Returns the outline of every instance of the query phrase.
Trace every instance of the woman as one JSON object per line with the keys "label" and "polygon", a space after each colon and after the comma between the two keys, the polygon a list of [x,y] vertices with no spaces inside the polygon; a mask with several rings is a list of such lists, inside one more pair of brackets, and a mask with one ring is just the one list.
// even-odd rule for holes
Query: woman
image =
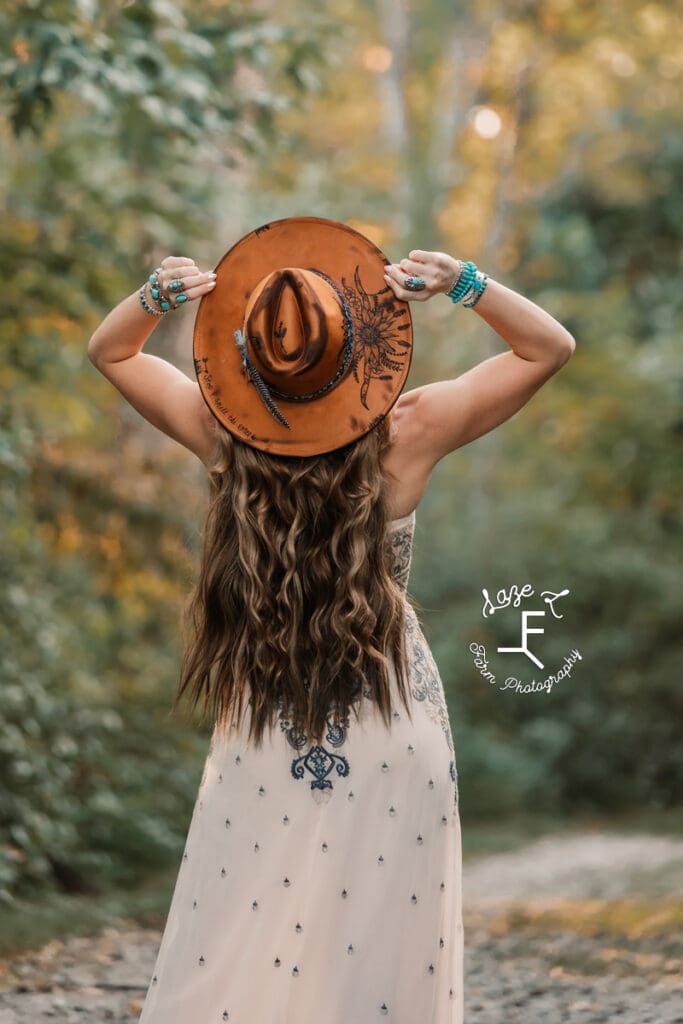
{"label": "woman", "polygon": [[[188,605],[188,630],[176,703],[186,691],[210,713],[214,728],[164,933],[141,1018],[142,1024],[263,1024],[371,1022],[384,1016],[399,1024],[463,1024],[463,936],[461,894],[461,844],[455,752],[442,683],[407,588],[416,509],[439,459],[508,419],[566,362],[576,346],[570,334],[547,311],[448,253],[416,251],[394,265],[368,239],[341,223],[304,216],[265,224],[235,243],[213,272],[202,272],[189,257],[167,257],[145,285],[110,313],[88,343],[91,361],[150,422],[196,454],[207,467],[212,492],[198,583]],[[402,393],[413,353],[410,303],[441,294],[476,311],[511,348],[459,376]],[[194,333],[195,383],[165,361],[140,351],[157,317],[200,298]]]}

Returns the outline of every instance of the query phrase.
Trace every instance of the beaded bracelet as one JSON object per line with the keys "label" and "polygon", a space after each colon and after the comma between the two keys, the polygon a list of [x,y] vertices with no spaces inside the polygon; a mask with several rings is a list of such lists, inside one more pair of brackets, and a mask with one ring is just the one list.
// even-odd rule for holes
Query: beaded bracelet
{"label": "beaded bracelet", "polygon": [[169,312],[172,307],[169,301],[162,294],[158,276],[160,268],[157,268],[153,273],[149,275],[148,282],[149,280],[151,294],[157,305],[164,313]]}
{"label": "beaded bracelet", "polygon": [[461,300],[463,296],[467,293],[476,274],[476,265],[470,261],[463,264],[461,260],[461,271],[454,285],[447,294],[454,304]]}
{"label": "beaded bracelet", "polygon": [[183,294],[176,295],[176,305],[171,305],[161,292],[161,288],[158,276],[160,268],[158,268],[149,275],[148,280],[152,297],[157,305],[158,309],[151,307],[147,301],[144,292],[144,284],[140,290],[139,296],[144,309],[152,315],[157,315],[161,316],[165,315],[173,309],[179,308],[180,305],[187,301],[187,296]]}
{"label": "beaded bracelet", "polygon": [[486,287],[488,279],[488,275],[478,269],[474,263],[470,261],[466,263],[461,262],[461,271],[454,285],[447,294],[454,304],[462,300],[471,299],[471,301],[463,301],[463,305],[470,309],[478,302]]}
{"label": "beaded bracelet", "polygon": [[141,303],[146,312],[155,316],[165,316],[170,310],[170,308],[166,310],[158,310],[149,305],[145,296],[145,284],[143,284],[139,291],[139,295]]}
{"label": "beaded bracelet", "polygon": [[[474,282],[471,289],[472,295],[471,301],[463,302],[463,306],[469,308],[474,307],[481,297],[486,287],[488,279],[488,275],[478,271]],[[469,294],[463,298],[470,298]]]}

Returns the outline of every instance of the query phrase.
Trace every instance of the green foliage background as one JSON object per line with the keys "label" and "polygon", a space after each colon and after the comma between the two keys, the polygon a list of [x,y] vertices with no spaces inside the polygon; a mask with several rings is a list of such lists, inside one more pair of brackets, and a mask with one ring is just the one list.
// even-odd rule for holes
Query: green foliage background
{"label": "green foliage background", "polygon": [[[88,362],[85,345],[100,320],[166,253],[184,252],[209,268],[243,232],[272,218],[306,212],[353,222],[397,261],[412,248],[436,248],[469,259],[551,311],[578,339],[572,361],[511,422],[441,461],[419,511],[411,583],[446,687],[458,759],[463,818],[476,819],[532,811],[563,815],[675,806],[680,790],[681,572],[681,311],[683,156],[678,107],[683,64],[681,5],[625,4],[566,5],[551,0],[503,5],[347,3],[323,5],[156,2],[18,2],[0,14],[4,52],[0,61],[2,230],[0,236],[2,278],[0,456],[1,476],[0,897],[6,902],[48,888],[96,893],[108,885],[127,885],[178,861],[206,751],[207,731],[168,715],[179,666],[179,614],[193,578],[206,499],[204,472],[196,460],[144,422]],[[469,644],[485,644],[494,673],[530,678],[529,663],[494,652],[519,640],[519,610],[481,617],[482,592],[528,583],[539,591],[570,589],[561,620],[548,619],[537,650],[550,672],[576,647],[583,658],[551,693],[517,694],[488,685],[474,666]],[[506,346],[482,321],[445,301],[413,306],[417,346],[409,387],[453,376]],[[191,372],[192,312],[158,326],[146,347]],[[503,128],[491,138],[476,129],[480,112],[495,111]]]}

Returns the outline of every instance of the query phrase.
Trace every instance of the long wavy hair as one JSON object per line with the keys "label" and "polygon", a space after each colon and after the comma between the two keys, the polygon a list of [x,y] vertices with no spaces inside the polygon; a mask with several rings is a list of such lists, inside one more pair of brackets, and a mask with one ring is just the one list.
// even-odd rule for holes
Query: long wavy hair
{"label": "long wavy hair", "polygon": [[247,445],[215,421],[216,446],[209,467],[210,504],[203,534],[203,548],[197,584],[181,612],[184,646],[179,685],[173,712],[186,691],[220,729],[240,728],[248,706],[251,710],[248,737],[261,746],[266,725],[271,729],[280,713],[297,732],[320,744],[329,725],[347,724],[352,709],[357,718],[364,699],[373,701],[388,729],[393,709],[388,659],[393,658],[399,695],[410,719],[404,634],[406,596],[393,576],[388,532],[389,500],[382,457],[390,444],[390,413],[365,435],[345,447],[321,455],[305,457],[272,455]]}

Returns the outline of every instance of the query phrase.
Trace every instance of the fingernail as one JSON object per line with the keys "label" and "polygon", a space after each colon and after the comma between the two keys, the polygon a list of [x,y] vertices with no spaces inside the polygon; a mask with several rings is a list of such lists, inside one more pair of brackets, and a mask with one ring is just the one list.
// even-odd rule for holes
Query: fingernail
{"label": "fingernail", "polygon": [[214,272],[210,272],[209,276],[215,279],[217,276],[218,275]]}
{"label": "fingernail", "polygon": [[209,287],[213,287],[216,285],[216,281],[211,281],[207,283]]}

